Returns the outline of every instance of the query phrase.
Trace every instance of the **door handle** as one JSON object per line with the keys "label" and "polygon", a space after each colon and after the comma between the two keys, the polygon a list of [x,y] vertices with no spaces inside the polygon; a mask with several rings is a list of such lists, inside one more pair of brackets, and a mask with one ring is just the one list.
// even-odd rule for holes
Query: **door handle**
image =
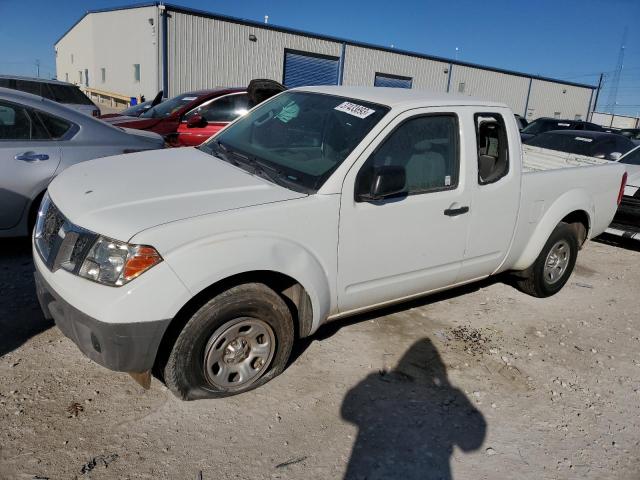
{"label": "door handle", "polygon": [[467,206],[463,206],[465,207],[454,208],[444,209],[444,214],[448,216],[456,216],[468,213],[469,211],[469,207]]}
{"label": "door handle", "polygon": [[14,155],[15,160],[25,161],[30,162],[49,160],[49,155],[45,154],[39,154],[32,151],[28,151],[21,154]]}

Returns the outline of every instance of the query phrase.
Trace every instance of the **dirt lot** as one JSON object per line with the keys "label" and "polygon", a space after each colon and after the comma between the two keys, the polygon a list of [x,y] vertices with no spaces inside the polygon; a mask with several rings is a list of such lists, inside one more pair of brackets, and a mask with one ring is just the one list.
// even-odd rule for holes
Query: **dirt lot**
{"label": "dirt lot", "polygon": [[278,478],[297,479],[371,478],[540,479],[545,478],[640,479],[640,318],[637,305],[640,293],[640,250],[631,245],[617,246],[590,242],[580,254],[576,271],[563,291],[551,299],[533,299],[496,280],[328,326],[299,348],[289,368],[275,381],[251,393],[216,401],[179,402],[155,379],[151,391],[143,391],[125,374],[111,373],[83,357],[73,344],[42,318],[34,296],[29,248],[26,242],[4,241],[0,250],[0,478],[39,479],[95,478],[246,479]]}

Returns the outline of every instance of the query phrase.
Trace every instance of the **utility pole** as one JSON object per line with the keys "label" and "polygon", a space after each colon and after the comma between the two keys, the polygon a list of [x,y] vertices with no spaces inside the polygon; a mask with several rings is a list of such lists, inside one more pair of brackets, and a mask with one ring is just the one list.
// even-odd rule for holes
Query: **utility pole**
{"label": "utility pole", "polygon": [[615,115],[615,110],[617,102],[617,96],[621,73],[623,69],[625,49],[626,40],[627,40],[628,27],[625,27],[616,67],[613,74],[608,98],[606,108],[611,115]]}
{"label": "utility pole", "polygon": [[600,92],[601,90],[604,74],[605,73],[601,73],[599,77],[598,86],[596,91],[596,95],[595,100],[591,114],[591,116],[589,120],[591,121],[593,117],[593,112],[597,110],[597,106]]}

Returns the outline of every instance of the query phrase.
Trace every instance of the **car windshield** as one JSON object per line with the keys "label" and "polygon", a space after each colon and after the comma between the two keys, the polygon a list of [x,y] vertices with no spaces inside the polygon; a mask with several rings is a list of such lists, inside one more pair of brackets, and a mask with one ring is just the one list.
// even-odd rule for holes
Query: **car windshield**
{"label": "car windshield", "polygon": [[142,112],[149,109],[152,101],[147,101],[142,103],[134,105],[120,112],[120,115],[127,116],[138,116]]}
{"label": "car windshield", "polygon": [[523,142],[528,145],[569,153],[587,156],[591,156],[595,142],[594,138],[585,137],[578,135],[566,135],[550,132],[544,133]]}
{"label": "car windshield", "polygon": [[192,102],[198,98],[197,95],[191,94],[183,94],[168,100],[157,105],[143,113],[140,117],[145,118],[164,118],[169,116],[186,105]]}
{"label": "car windshield", "polygon": [[388,111],[388,107],[353,99],[324,94],[292,91],[284,93],[265,102],[198,148],[203,151],[247,169],[253,173],[262,173],[274,182],[295,190],[309,193],[317,191],[331,174],[336,169]]}
{"label": "car windshield", "polygon": [[640,147],[637,147],[622,158],[620,159],[620,163],[635,165],[640,165]]}

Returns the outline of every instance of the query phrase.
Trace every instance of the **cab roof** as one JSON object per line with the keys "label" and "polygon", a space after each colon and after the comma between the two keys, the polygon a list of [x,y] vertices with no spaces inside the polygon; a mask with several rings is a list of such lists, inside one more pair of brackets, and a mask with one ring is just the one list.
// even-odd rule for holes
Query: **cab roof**
{"label": "cab roof", "polygon": [[476,98],[468,96],[435,92],[427,90],[383,87],[316,86],[312,87],[301,87],[293,90],[334,95],[398,108],[403,108],[437,106],[479,106],[508,108],[506,104],[500,102]]}

